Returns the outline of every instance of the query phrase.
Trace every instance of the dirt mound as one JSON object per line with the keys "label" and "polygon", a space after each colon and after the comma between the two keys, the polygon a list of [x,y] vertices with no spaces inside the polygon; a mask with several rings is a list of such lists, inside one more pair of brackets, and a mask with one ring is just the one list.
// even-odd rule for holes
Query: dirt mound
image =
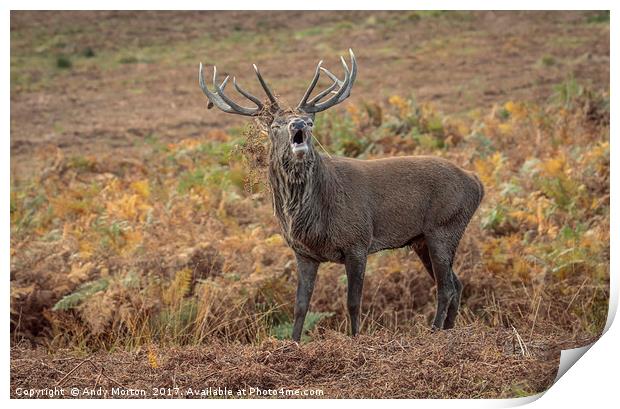
{"label": "dirt mound", "polygon": [[421,325],[406,335],[383,332],[372,336],[363,335],[355,339],[330,331],[319,335],[315,341],[299,345],[290,341],[267,340],[258,346],[216,343],[198,347],[162,349],[147,348],[137,352],[101,352],[87,356],[61,351],[49,356],[44,350],[13,349],[11,355],[11,398],[21,398],[24,390],[46,388],[64,390],[65,397],[71,397],[71,388],[79,388],[81,397],[91,397],[82,393],[86,389],[101,390],[105,397],[121,397],[122,391],[139,391],[137,397],[198,397],[188,393],[188,389],[211,397],[225,390],[231,391],[234,398],[245,389],[245,397],[282,396],[287,393],[301,397],[352,398],[492,398],[522,396],[544,391],[556,376],[559,352],[542,340],[520,345],[518,334],[507,330],[490,330],[479,325],[471,325],[448,331],[433,333]]}

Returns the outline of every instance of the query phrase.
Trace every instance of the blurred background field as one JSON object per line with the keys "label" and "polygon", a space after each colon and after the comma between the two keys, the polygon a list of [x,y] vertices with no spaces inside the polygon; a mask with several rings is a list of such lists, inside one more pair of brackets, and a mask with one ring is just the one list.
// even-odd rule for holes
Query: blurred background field
{"label": "blurred background field", "polygon": [[[181,350],[198,360],[201,354],[243,355],[256,364],[229,381],[235,384],[331,385],[332,392],[347,373],[376,373],[398,393],[425,396],[427,379],[395,377],[391,340],[400,340],[402,359],[437,382],[444,382],[458,365],[481,371],[441,390],[436,397],[521,396],[544,390],[554,378],[559,350],[595,341],[605,324],[609,289],[609,13],[603,12],[214,12],[210,13],[18,12],[11,13],[11,294],[12,384],[28,384],[28,356],[96,353],[102,359],[128,353],[155,373],[171,366]],[[316,136],[329,154],[363,158],[424,154],[443,156],[480,175],[487,196],[462,241],[454,267],[465,286],[459,320],[453,334],[431,334],[427,327],[435,308],[434,287],[411,249],[382,252],[369,258],[363,303],[362,334],[358,345],[339,334],[347,332],[344,268],[334,264],[322,265],[307,322],[306,344],[295,358],[302,364],[316,363],[318,350],[348,364],[305,372],[280,366],[278,378],[268,375],[277,363],[260,360],[265,351],[288,360],[289,337],[296,280],[294,257],[280,235],[263,178],[267,138],[251,134],[244,119],[206,109],[206,100],[197,85],[198,62],[217,65],[222,74],[232,72],[247,89],[257,89],[250,65],[255,62],[274,90],[291,105],[300,98],[319,59],[337,71],[337,56],[353,47],[360,67],[352,97],[338,108],[317,117]],[[344,382],[339,396],[385,396],[370,383],[358,388]],[[412,344],[441,363],[427,375],[428,363],[409,353]],[[61,380],[68,371],[50,361],[41,378]],[[363,361],[350,351],[358,348],[383,352]]]}

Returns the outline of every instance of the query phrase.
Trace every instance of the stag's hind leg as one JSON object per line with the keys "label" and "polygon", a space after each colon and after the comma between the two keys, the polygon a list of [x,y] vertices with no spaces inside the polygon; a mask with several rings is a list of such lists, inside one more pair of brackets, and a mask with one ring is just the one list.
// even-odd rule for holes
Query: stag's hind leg
{"label": "stag's hind leg", "polygon": [[454,327],[460,305],[460,303],[463,286],[453,270],[451,270],[452,274],[452,278],[454,285],[456,289],[456,294],[452,299],[448,308],[446,319],[445,318],[443,329],[450,329]]}
{"label": "stag's hind leg", "polygon": [[[461,295],[463,287],[460,281],[452,269],[451,270],[451,279],[456,290],[456,294],[451,300],[449,304],[445,320],[443,325],[443,329],[449,329],[454,327],[459,308]],[[435,276],[433,271],[432,262],[429,249],[424,238],[422,238],[413,242],[412,247],[420,259],[431,278],[435,281]]]}
{"label": "stag's hind leg", "polygon": [[460,293],[462,289],[462,285],[452,270],[452,265],[457,247],[464,229],[459,226],[443,226],[426,235],[426,240],[428,247],[437,288],[437,309],[433,324],[433,329],[447,329],[453,327],[458,311],[460,300]]}

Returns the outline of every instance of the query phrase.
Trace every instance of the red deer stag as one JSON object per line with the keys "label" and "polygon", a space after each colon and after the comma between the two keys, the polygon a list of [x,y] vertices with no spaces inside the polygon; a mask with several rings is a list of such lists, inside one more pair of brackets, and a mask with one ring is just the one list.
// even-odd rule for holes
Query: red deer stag
{"label": "red deer stag", "polygon": [[[359,317],[365,268],[368,255],[382,250],[412,246],[436,285],[437,305],[432,329],[448,329],[454,326],[459,307],[462,285],[452,269],[455,252],[466,227],[483,198],[484,189],[477,176],[442,158],[425,156],[399,157],[371,160],[324,156],[317,152],[312,140],[314,115],[340,103],[349,97],[357,74],[357,61],[350,49],[351,69],[341,56],[345,78],[341,80],[318,63],[312,80],[296,109],[283,109],[254,64],[254,69],[268,100],[263,101],[240,87],[233,77],[234,88],[256,106],[242,107],[224,93],[229,75],[218,85],[216,68],[213,69],[213,91],[205,83],[202,63],[199,70],[199,85],[209,101],[208,107],[216,106],[224,112],[255,117],[268,127],[270,140],[269,179],[274,195],[274,208],[284,237],[296,255],[298,278],[292,338],[299,342],[313,290],[319,264],[327,261],[344,264],[348,280],[347,302],[352,336],[359,332]],[[333,81],[332,85],[310,98],[322,72]]]}

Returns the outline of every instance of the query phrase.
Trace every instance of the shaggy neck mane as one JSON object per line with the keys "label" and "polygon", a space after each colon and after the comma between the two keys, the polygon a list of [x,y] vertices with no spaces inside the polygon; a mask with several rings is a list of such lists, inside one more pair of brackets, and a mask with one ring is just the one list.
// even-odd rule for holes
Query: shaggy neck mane
{"label": "shaggy neck mane", "polygon": [[305,160],[300,162],[296,161],[287,155],[278,155],[272,148],[269,169],[269,178],[273,192],[274,209],[288,242],[302,242],[308,247],[324,244],[329,228],[329,219],[337,187],[337,184],[331,171],[320,155],[311,150]]}

